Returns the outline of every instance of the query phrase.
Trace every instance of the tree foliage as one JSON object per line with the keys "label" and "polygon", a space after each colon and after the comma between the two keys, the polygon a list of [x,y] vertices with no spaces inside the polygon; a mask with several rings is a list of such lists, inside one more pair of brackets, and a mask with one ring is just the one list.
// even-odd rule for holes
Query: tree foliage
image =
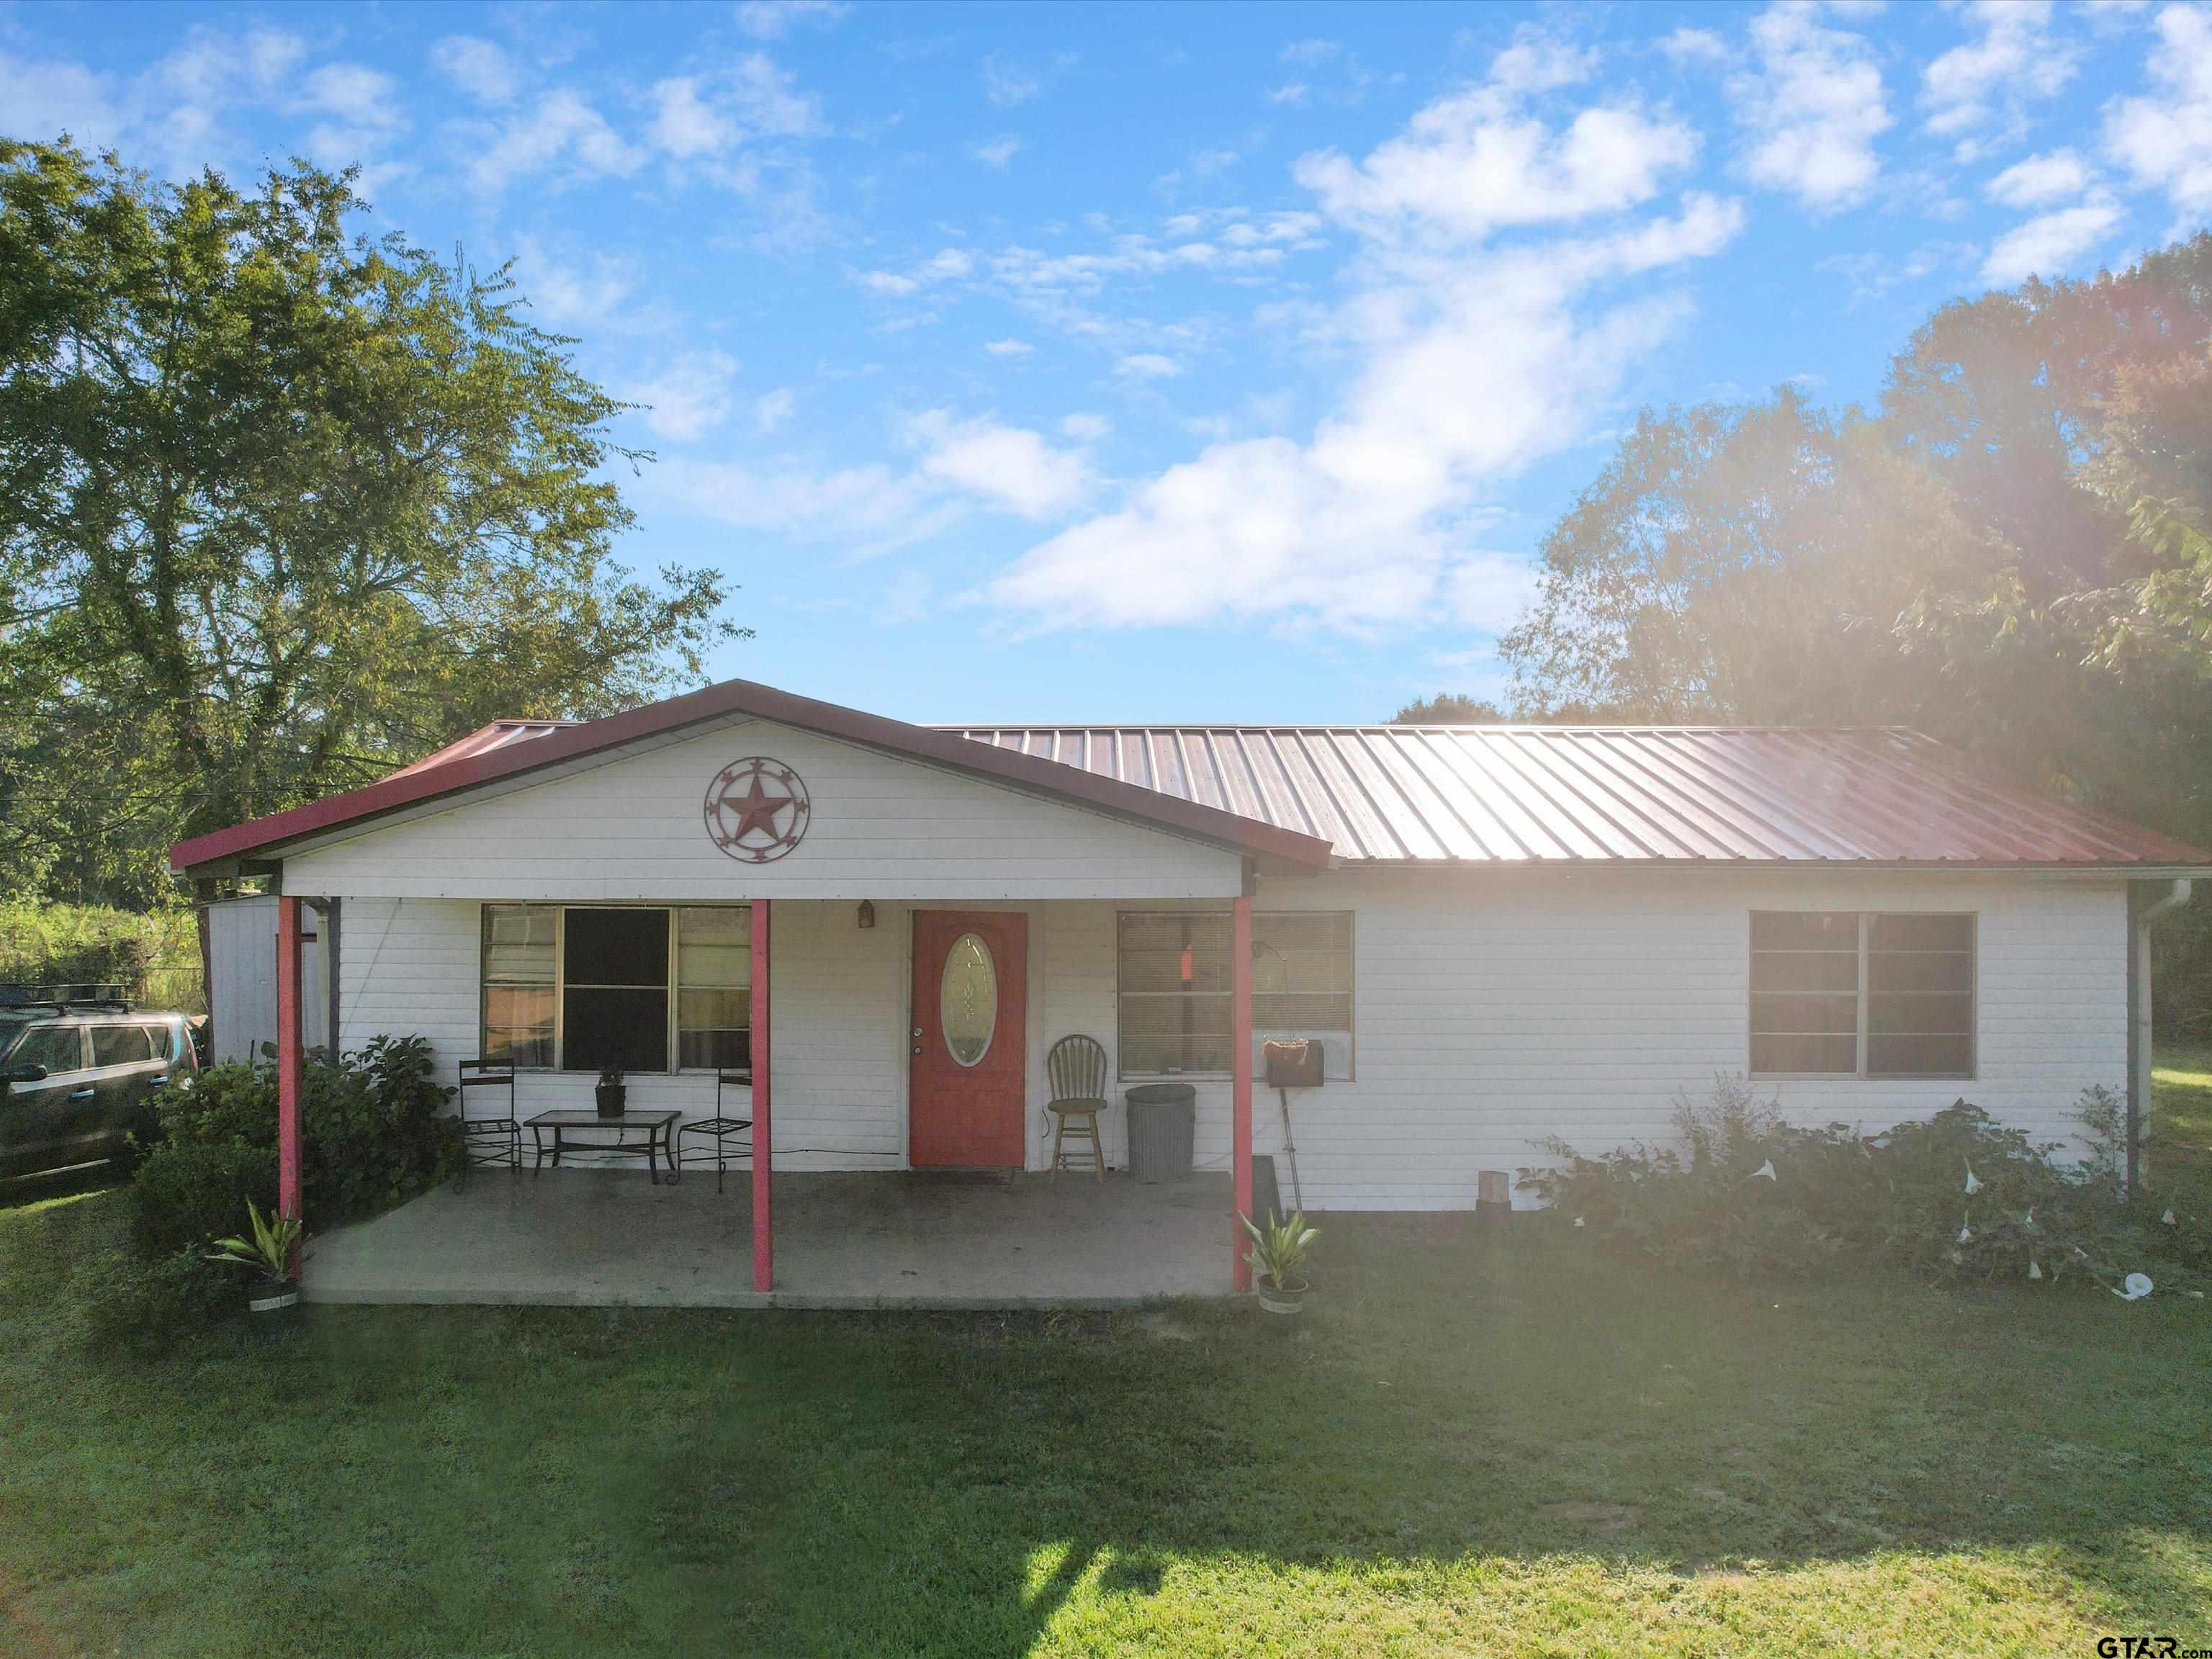
{"label": "tree foliage", "polygon": [[1538,600],[1502,643],[1520,704],[1535,711],[1575,702],[1642,719],[1911,725],[1996,756],[2040,783],[2199,842],[2212,838],[2212,234],[2203,234],[2094,282],[2029,284],[1942,307],[1892,363],[1880,410],[1820,410],[1786,387],[1760,403],[1644,413],[1601,475],[1546,538]]}
{"label": "tree foliage", "polygon": [[1394,725],[1468,725],[1500,723],[1507,718],[1494,702],[1455,693],[1442,693],[1403,705],[1391,719]]}
{"label": "tree foliage", "polygon": [[351,181],[295,162],[240,191],[213,171],[173,187],[67,147],[0,142],[0,860],[14,888],[144,902],[160,885],[161,849],[175,838],[358,784],[497,715],[590,716],[635,704],[701,673],[705,650],[736,631],[720,618],[724,585],[712,572],[672,567],[642,580],[614,560],[614,544],[632,522],[614,475],[648,459],[609,436],[620,404],[574,369],[566,339],[531,326],[507,270],[484,274],[354,228],[368,216]]}

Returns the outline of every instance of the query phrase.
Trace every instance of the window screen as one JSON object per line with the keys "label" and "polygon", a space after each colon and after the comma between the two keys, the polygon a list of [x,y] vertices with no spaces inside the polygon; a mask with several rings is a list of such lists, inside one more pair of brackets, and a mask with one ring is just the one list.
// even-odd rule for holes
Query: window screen
{"label": "window screen", "polygon": [[1751,916],[1749,1061],[1753,1074],[1966,1079],[1974,1074],[1975,919],[1971,914],[1755,912]]}
{"label": "window screen", "polygon": [[556,947],[560,915],[558,907],[544,905],[486,905],[483,911],[483,1057],[526,1066],[551,1066],[555,1060]]}
{"label": "window screen", "polygon": [[741,1067],[750,1065],[750,910],[742,908],[694,908],[678,910],[678,1063],[684,1068]]}
{"label": "window screen", "polygon": [[1329,1077],[1351,1076],[1353,1013],[1352,918],[1351,912],[1255,913],[1253,918],[1253,1002],[1255,1040],[1263,1042],[1271,1036],[1322,1039]]}
{"label": "window screen", "polygon": [[1229,1072],[1231,1063],[1230,916],[1224,913],[1122,913],[1118,919],[1118,1067],[1124,1076]]}
{"label": "window screen", "polygon": [[1866,1073],[1876,1077],[1971,1077],[1974,1068],[1974,918],[1965,915],[1879,915],[1868,918]]}
{"label": "window screen", "polygon": [[562,1066],[567,1070],[597,1071],[613,1065],[626,1071],[663,1072],[669,1066],[669,910],[575,908],[566,911],[561,933]]}

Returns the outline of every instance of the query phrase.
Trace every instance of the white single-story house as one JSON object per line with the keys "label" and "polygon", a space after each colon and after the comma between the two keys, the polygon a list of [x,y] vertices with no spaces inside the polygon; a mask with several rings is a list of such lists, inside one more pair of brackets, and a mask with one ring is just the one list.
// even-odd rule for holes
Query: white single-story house
{"label": "white single-story house", "polygon": [[[1528,1165],[1548,1135],[1594,1152],[1667,1133],[1670,1098],[1739,1072],[1776,1091],[1792,1115],[1879,1126],[1967,1098],[2041,1138],[2067,1139],[2085,1086],[2148,1093],[2148,926],[2212,867],[2212,854],[2026,790],[1911,731],[1597,726],[916,726],[741,681],[586,723],[501,721],[368,787],[179,844],[173,867],[199,878],[267,878],[297,933],[302,902],[316,909],[340,1045],[391,1032],[428,1036],[447,1083],[462,1060],[511,1060],[519,1114],[590,1104],[603,1066],[623,1068],[630,1104],[712,1116],[721,1071],[750,1070],[756,1285],[773,1284],[769,1171],[1049,1167],[1047,1051],[1065,1036],[1093,1036],[1107,1051],[1106,1163],[1124,1162],[1124,1088],[1170,1079],[1196,1085],[1195,1166],[1227,1176],[1230,1203],[1249,1209],[1251,1157],[1279,1150],[1285,1122],[1273,1090],[1253,1102],[1258,1046],[1273,1034],[1318,1038],[1325,1081],[1291,1097],[1304,1201],[1316,1210],[1472,1209],[1480,1172]],[[286,1064],[297,1066],[296,990]]]}

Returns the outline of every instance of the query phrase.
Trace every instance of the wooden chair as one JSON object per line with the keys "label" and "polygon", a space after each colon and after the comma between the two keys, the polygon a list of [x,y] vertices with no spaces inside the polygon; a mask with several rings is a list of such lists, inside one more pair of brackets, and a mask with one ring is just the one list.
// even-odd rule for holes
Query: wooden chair
{"label": "wooden chair", "polygon": [[1102,1044],[1089,1036],[1070,1035],[1053,1044],[1046,1061],[1051,1097],[1046,1108],[1054,1122],[1052,1175],[1054,1181],[1064,1166],[1081,1170],[1084,1163],[1067,1163],[1070,1141],[1079,1158],[1087,1142],[1089,1167],[1101,1182],[1106,1171],[1098,1119],[1107,1106],[1107,1054]]}
{"label": "wooden chair", "polygon": [[[520,1166],[520,1124],[514,1107],[514,1067],[510,1060],[477,1059],[459,1061],[458,1111],[464,1142],[459,1184],[465,1188],[471,1167],[504,1164],[519,1173]],[[470,1091],[484,1087],[506,1091],[504,1115],[471,1117]]]}

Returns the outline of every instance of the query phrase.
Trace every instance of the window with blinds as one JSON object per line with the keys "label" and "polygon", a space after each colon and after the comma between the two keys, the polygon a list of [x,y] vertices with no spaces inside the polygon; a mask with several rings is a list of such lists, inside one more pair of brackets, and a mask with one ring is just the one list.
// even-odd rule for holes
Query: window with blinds
{"label": "window with blinds", "polygon": [[1976,928],[1973,915],[1942,913],[1753,912],[1750,920],[1750,1070],[1754,1076],[1971,1079],[1975,1068]]}

